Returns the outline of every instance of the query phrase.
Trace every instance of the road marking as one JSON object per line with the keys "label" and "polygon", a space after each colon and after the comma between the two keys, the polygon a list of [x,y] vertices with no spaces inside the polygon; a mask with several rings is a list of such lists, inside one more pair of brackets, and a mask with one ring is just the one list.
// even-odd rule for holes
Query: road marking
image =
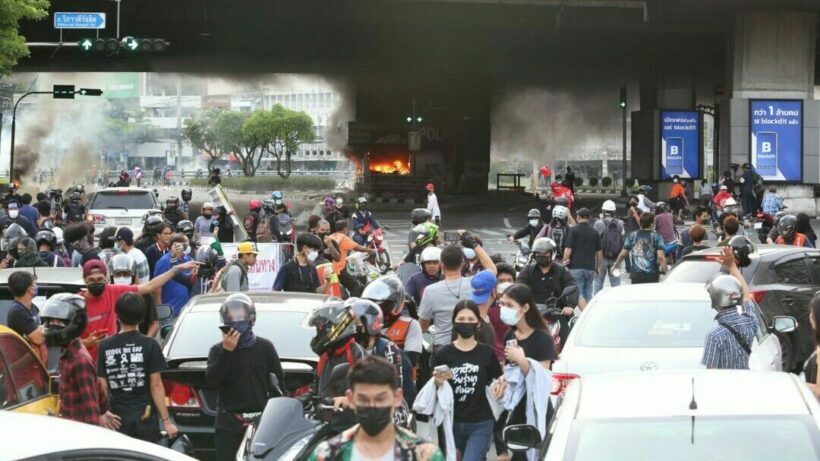
{"label": "road marking", "polygon": [[510,223],[508,218],[504,218],[504,223],[506,228],[512,228],[511,224]]}

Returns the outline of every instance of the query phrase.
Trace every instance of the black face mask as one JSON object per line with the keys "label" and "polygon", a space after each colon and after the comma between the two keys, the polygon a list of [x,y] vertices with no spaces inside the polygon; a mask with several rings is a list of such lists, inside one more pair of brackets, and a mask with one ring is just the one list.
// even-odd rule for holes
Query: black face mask
{"label": "black face mask", "polygon": [[355,338],[358,343],[362,345],[367,345],[369,338],[369,336],[363,326],[356,326]]}
{"label": "black face mask", "polygon": [[356,406],[355,412],[357,420],[363,429],[369,436],[374,437],[383,431],[392,420],[392,408],[388,406],[386,407],[370,407]]}
{"label": "black face mask", "polygon": [[325,238],[329,236],[331,234],[329,233],[319,232],[321,233],[317,233],[317,235],[324,243]]}
{"label": "black face mask", "polygon": [[202,213],[202,217],[203,216],[207,218],[211,218],[212,214],[213,213]]}
{"label": "black face mask", "polygon": [[454,329],[457,334],[463,338],[466,339],[472,338],[476,334],[477,328],[477,323],[458,322],[454,322]]}
{"label": "black face mask", "polygon": [[97,283],[92,283],[87,285],[87,289],[90,294],[95,297],[98,297],[102,295],[106,287],[106,283],[101,282]]}
{"label": "black face mask", "polygon": [[549,256],[545,256],[541,255],[542,256],[535,256],[534,259],[539,266],[544,267],[545,267],[549,266],[551,262],[551,258]]}

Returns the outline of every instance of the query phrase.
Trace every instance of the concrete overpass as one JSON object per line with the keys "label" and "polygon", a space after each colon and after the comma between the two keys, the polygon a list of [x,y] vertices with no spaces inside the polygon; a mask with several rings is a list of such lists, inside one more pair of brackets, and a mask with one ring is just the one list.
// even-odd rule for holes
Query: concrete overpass
{"label": "concrete overpass", "polygon": [[[122,0],[121,36],[163,37],[172,43],[164,55],[84,55],[75,48],[32,48],[32,57],[20,63],[20,71],[142,71],[235,74],[270,72],[313,73],[347,77],[356,89],[356,120],[361,124],[350,129],[362,147],[380,137],[408,129],[400,124],[415,99],[421,107],[438,109],[425,118],[427,127],[449,129],[448,150],[442,172],[451,186],[466,168],[476,174],[485,173],[489,157],[491,98],[511,85],[532,85],[555,89],[572,85],[611,92],[614,104],[621,84],[629,84],[634,175],[649,180],[658,179],[657,109],[689,109],[700,103],[717,103],[721,108],[721,170],[731,162],[748,162],[748,99],[763,96],[804,100],[804,182],[820,184],[820,109],[813,100],[814,84],[820,81],[817,0],[348,0],[330,1],[320,0]],[[104,11],[115,18],[115,3],[97,0],[60,1],[59,11]],[[49,21],[24,25],[23,32],[31,42],[54,42],[58,38]],[[63,40],[72,42],[88,34],[64,32]],[[725,87],[725,95],[712,95],[715,84]],[[115,35],[111,27],[102,36]]]}

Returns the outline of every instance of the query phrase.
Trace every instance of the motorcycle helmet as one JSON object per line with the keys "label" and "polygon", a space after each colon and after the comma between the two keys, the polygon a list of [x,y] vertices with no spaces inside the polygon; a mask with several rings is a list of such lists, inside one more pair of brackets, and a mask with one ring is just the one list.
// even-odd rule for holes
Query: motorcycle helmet
{"label": "motorcycle helmet", "polygon": [[326,197],[323,202],[325,207],[327,208],[331,208],[334,207],[335,203],[335,201],[333,197]]}
{"label": "motorcycle helmet", "polygon": [[779,219],[778,224],[777,223],[778,234],[784,238],[784,239],[788,239],[792,237],[795,231],[796,223],[797,219],[794,215],[788,214]]}
{"label": "motorcycle helmet", "polygon": [[725,274],[714,277],[707,285],[707,290],[711,299],[712,307],[717,310],[737,306],[742,302],[742,288],[740,283],[735,277]]}
{"label": "motorcycle helmet", "polygon": [[639,194],[647,195],[652,189],[652,187],[647,185],[641,185],[638,190]]}
{"label": "motorcycle helmet", "polygon": [[602,211],[606,213],[615,213],[616,209],[616,205],[614,201],[610,200],[606,200],[602,205]]}
{"label": "motorcycle helmet", "polygon": [[557,198],[554,200],[556,206],[568,207],[569,203],[569,201],[566,196],[561,196]]}
{"label": "motorcycle helmet", "polygon": [[735,199],[731,197],[729,198],[727,198],[724,202],[724,208],[731,207],[736,207],[737,205],[737,203]]}
{"label": "motorcycle helmet", "polygon": [[539,210],[534,208],[532,209],[530,209],[527,216],[529,218],[535,218],[539,219],[541,218],[541,214]]}
{"label": "motorcycle helmet", "polygon": [[784,210],[781,210],[776,213],[773,217],[773,224],[776,226],[780,219],[788,214],[788,212]]}
{"label": "motorcycle helmet", "polygon": [[273,200],[264,200],[262,203],[262,207],[265,212],[270,214],[275,212],[276,206],[276,205]]}
{"label": "motorcycle helmet", "polygon": [[394,318],[399,316],[402,310],[405,297],[405,289],[400,279],[394,275],[386,275],[378,278],[368,284],[363,291],[361,297],[366,300],[372,301],[379,305],[384,316],[388,318]]}
{"label": "motorcycle helmet", "polygon": [[213,211],[214,205],[210,202],[204,202],[201,208],[201,211],[204,212],[205,210],[209,210]]}
{"label": "motorcycle helmet", "polygon": [[282,195],[281,191],[273,191],[271,194],[271,199],[275,201],[275,202],[279,202],[283,201],[283,193]]}
{"label": "motorcycle helmet", "polygon": [[81,195],[83,195],[85,193],[85,189],[83,184],[78,184],[74,186],[74,190],[80,194]]}
{"label": "motorcycle helmet", "polygon": [[231,322],[248,321],[251,325],[255,325],[256,315],[256,311],[255,304],[251,298],[246,294],[240,292],[229,295],[222,304],[219,311],[221,320],[223,325],[231,325]]}
{"label": "motorcycle helmet", "polygon": [[132,275],[136,274],[136,262],[130,255],[123,253],[117,253],[108,261],[109,272],[112,276],[118,273],[128,273]]}
{"label": "motorcycle helmet", "polygon": [[751,263],[749,255],[755,252],[755,247],[752,241],[744,235],[736,235],[729,240],[728,245],[732,248],[738,267],[746,267]]}
{"label": "motorcycle helmet", "polygon": [[379,336],[384,325],[384,318],[380,306],[371,300],[358,298],[349,298],[345,303],[352,312],[355,319],[359,321],[360,325],[357,329],[357,334],[361,340],[368,336]]}
{"label": "motorcycle helmet", "polygon": [[167,433],[163,432],[162,431],[160,439],[156,443],[161,446],[186,455],[191,456],[195,454],[192,442],[186,434],[178,434],[176,438],[172,439],[169,439]]}
{"label": "motorcycle helmet", "polygon": [[53,231],[55,235],[55,243],[56,245],[60,245],[65,243],[64,240],[63,230],[58,227],[54,227]]}
{"label": "motorcycle helmet", "polygon": [[316,334],[309,345],[315,354],[320,355],[346,342],[349,338],[353,337],[356,331],[353,314],[349,307],[347,307],[343,301],[331,301],[326,303],[314,310],[309,321],[309,325],[315,328]]}
{"label": "motorcycle helmet", "polygon": [[155,234],[159,232],[163,225],[165,221],[161,216],[155,215],[151,215],[146,218],[145,223],[145,232],[151,234]]}
{"label": "motorcycle helmet", "polygon": [[193,237],[194,231],[194,224],[189,220],[182,220],[178,222],[176,227],[177,231],[187,236],[190,241]]}
{"label": "motorcycle helmet", "polygon": [[184,202],[190,202],[192,198],[192,190],[187,188],[185,188],[181,190],[181,197]]}
{"label": "motorcycle helmet", "polygon": [[432,216],[431,212],[425,208],[417,208],[412,210],[411,215],[411,220],[414,225],[418,225],[423,223],[429,220]]}
{"label": "motorcycle helmet", "polygon": [[[44,334],[47,346],[64,347],[83,333],[87,325],[88,319],[85,298],[81,295],[69,293],[59,293],[50,297],[44,304],[40,311],[40,316],[44,325]],[[56,326],[49,323],[52,318],[63,322],[65,326]]]}
{"label": "motorcycle helmet", "polygon": [[368,201],[366,197],[363,196],[358,198],[356,204],[357,208],[361,208],[360,209],[367,206]]}
{"label": "motorcycle helmet", "polygon": [[218,262],[218,255],[216,251],[209,246],[202,246],[197,249],[194,260],[202,264],[199,266],[198,275],[202,278],[209,278],[216,270]]}
{"label": "motorcycle helmet", "polygon": [[251,199],[249,202],[249,210],[252,212],[261,210],[262,206],[262,202],[260,200],[256,199]]}
{"label": "motorcycle helmet", "polygon": [[2,239],[0,239],[0,250],[7,251],[16,250],[17,241],[19,238],[28,237],[28,235],[21,225],[13,223],[4,229]]}
{"label": "motorcycle helmet", "polygon": [[42,244],[46,244],[49,246],[49,250],[53,251],[57,243],[57,240],[54,232],[50,230],[41,230],[36,234],[35,239],[36,243],[38,247]]}
{"label": "motorcycle helmet", "polygon": [[440,262],[441,251],[442,252],[441,248],[435,247],[427,247],[422,251],[420,256],[419,261],[422,265],[427,262]]}
{"label": "motorcycle helmet", "polygon": [[75,191],[69,195],[69,201],[72,202],[79,202],[81,198],[81,194],[79,192]]}
{"label": "motorcycle helmet", "polygon": [[166,210],[175,210],[178,208],[179,202],[179,198],[175,196],[169,196],[166,200]]}
{"label": "motorcycle helmet", "polygon": [[547,237],[538,237],[533,243],[531,251],[533,253],[549,253],[551,257],[554,252],[557,246],[555,242],[551,239]]}
{"label": "motorcycle helmet", "polygon": [[667,212],[668,211],[668,207],[666,203],[662,201],[660,201],[656,203],[656,210],[658,214]]}
{"label": "motorcycle helmet", "polygon": [[552,213],[552,217],[563,221],[567,219],[569,214],[569,211],[567,207],[559,205],[557,205],[553,208]]}

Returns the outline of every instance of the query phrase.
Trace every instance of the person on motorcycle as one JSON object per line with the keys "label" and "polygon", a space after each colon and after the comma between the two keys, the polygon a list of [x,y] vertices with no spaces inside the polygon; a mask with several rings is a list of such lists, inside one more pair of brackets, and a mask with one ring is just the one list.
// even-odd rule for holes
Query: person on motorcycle
{"label": "person on motorcycle", "polygon": [[436,245],[438,240],[439,227],[432,221],[433,215],[426,209],[418,208],[411,211],[411,219],[413,226],[408,233],[408,252],[403,261],[410,263],[415,263],[418,255],[426,248],[431,245]]}
{"label": "person on motorcycle", "polygon": [[366,253],[375,254],[375,250],[370,249],[357,243],[347,235],[349,226],[347,220],[339,220],[335,226],[335,233],[330,236],[330,244],[335,246],[340,256],[338,260],[333,261],[333,269],[335,273],[339,278],[340,283],[346,288],[350,296],[357,297],[361,294],[362,287],[358,280],[346,270],[348,256],[351,251],[366,252]]}
{"label": "person on motorcycle", "polygon": [[[546,304],[549,300],[558,298],[566,287],[576,285],[576,281],[562,263],[556,260],[557,245],[551,238],[541,237],[534,241],[532,249],[533,262],[518,274],[515,282],[529,286],[533,293],[537,304]],[[569,332],[569,318],[574,315],[574,306],[554,306],[562,309],[562,314],[558,319],[561,324],[561,344],[565,344],[566,336]]]}
{"label": "person on motorcycle", "polygon": [[345,383],[331,382],[331,374],[334,367],[344,363],[352,365],[367,355],[365,351],[355,340],[356,328],[353,312],[343,301],[334,300],[326,303],[314,310],[307,324],[315,329],[315,335],[310,344],[311,349],[319,358],[313,383],[307,393],[300,397],[301,402],[308,403],[313,397],[328,398],[336,398],[344,395],[346,390]]}
{"label": "person on motorcycle", "polygon": [[283,194],[279,191],[273,191],[271,194],[271,199],[274,203],[274,209],[277,214],[282,212],[291,213],[287,205],[284,200]]}
{"label": "person on motorcycle", "polygon": [[721,185],[719,191],[712,200],[714,204],[718,210],[722,209],[725,205],[726,200],[733,198],[731,193],[726,185]]}
{"label": "person on motorcycle", "polygon": [[528,236],[528,247],[531,247],[533,242],[541,230],[544,226],[541,216],[541,212],[537,209],[534,208],[529,210],[527,217],[528,220],[527,225],[515,233],[508,236],[508,241],[513,242]]}
{"label": "person on motorcycle", "polygon": [[219,254],[212,246],[201,246],[197,250],[193,257],[199,264],[196,275],[196,279],[193,284],[191,294],[193,296],[210,292],[215,278],[217,274],[227,263],[224,257]]}
{"label": "person on motorcycle", "polygon": [[653,202],[646,196],[652,187],[644,185],[639,187],[638,194],[638,200],[637,209],[641,212],[645,212],[653,210],[657,205]]}
{"label": "person on motorcycle", "polygon": [[683,221],[683,213],[689,206],[686,189],[683,183],[678,175],[674,175],[672,179],[673,183],[671,190],[669,193],[669,202],[675,219]]}
{"label": "person on motorcycle", "polygon": [[806,236],[806,235],[796,231],[797,218],[793,215],[789,214],[782,217],[778,222],[777,226],[779,237],[775,240],[775,244],[784,245],[788,245],[812,248],[811,242]]}
{"label": "person on motorcycle", "polygon": [[189,203],[192,199],[192,193],[191,189],[187,188],[183,188],[180,193],[182,202],[179,207],[181,211],[187,215],[189,215],[190,207]]}
{"label": "person on motorcycle", "polygon": [[551,191],[552,196],[557,205],[559,199],[565,199],[566,203],[561,205],[568,207],[566,208],[572,209],[574,199],[574,195],[571,189],[562,184],[558,182],[558,178],[555,179],[557,180],[550,185]]}
{"label": "person on motorcycle", "polygon": [[193,223],[189,220],[181,220],[177,225],[177,232],[185,235],[188,239],[188,248],[185,253],[192,256],[194,256],[199,245],[198,243],[194,241],[194,233],[195,229]]}
{"label": "person on motorcycle", "polygon": [[774,244],[779,235],[778,226],[779,220],[784,216],[789,214],[786,210],[781,210],[776,213],[773,217],[773,223],[772,227],[769,232],[766,239],[766,243],[770,244]]}
{"label": "person on motorcycle", "polygon": [[369,211],[368,202],[365,197],[360,197],[357,201],[357,211],[353,214],[351,222],[354,233],[353,240],[360,245],[365,246],[367,243],[367,236],[372,230],[381,228],[378,222],[373,216],[372,212]]}
{"label": "person on motorcycle", "polygon": [[405,302],[405,289],[398,277],[394,275],[387,275],[378,278],[367,285],[362,293],[362,299],[372,301],[378,305],[383,315],[384,323],[381,333],[388,339],[404,350],[413,366],[417,364],[423,348],[421,327],[416,319],[402,315]]}
{"label": "person on motorcycle", "polygon": [[48,267],[66,267],[61,257],[54,253],[57,239],[53,231],[49,230],[41,230],[36,234],[35,241],[38,247],[40,257]]}
{"label": "person on motorcycle", "polygon": [[165,224],[164,219],[158,215],[150,215],[145,220],[142,232],[135,244],[136,247],[145,254],[148,249],[156,242],[157,236]]}
{"label": "person on motorcycle", "polygon": [[194,223],[195,229],[195,239],[198,243],[202,237],[213,238],[214,236],[211,227],[213,220],[213,215],[214,205],[210,202],[203,202],[201,209],[201,215],[197,217]]}
{"label": "person on motorcycle", "polygon": [[[697,205],[693,213],[694,223],[700,225],[705,231],[711,220],[711,216],[707,207],[701,205]],[[684,229],[680,232],[680,248],[678,254],[676,255],[678,259],[683,256],[682,253],[683,249],[692,245],[693,241],[690,236],[691,226]]]}
{"label": "person on motorcycle", "polygon": [[273,291],[312,293],[326,293],[328,287],[326,281],[319,276],[315,263],[323,246],[319,238],[313,234],[303,233],[296,240],[297,251],[294,257],[281,266],[273,285]]}
{"label": "person on motorcycle", "polygon": [[569,230],[568,221],[570,217],[568,207],[561,205],[556,205],[553,209],[552,218],[551,222],[542,228],[536,239],[545,237],[551,239],[556,246],[554,257],[557,259],[562,259],[565,245]]}
{"label": "person on motorcycle", "polygon": [[437,282],[441,281],[442,277],[441,266],[441,248],[435,247],[427,247],[421,253],[419,261],[422,270],[410,276],[405,283],[405,292],[414,302],[416,306],[420,305],[425,288]]}
{"label": "person on motorcycle", "polygon": [[183,212],[179,209],[179,198],[175,196],[169,196],[166,200],[166,205],[164,211],[164,215],[166,220],[176,229],[179,222],[188,219],[187,214]]}
{"label": "person on motorcycle", "polygon": [[776,186],[770,185],[766,194],[764,195],[761,206],[763,213],[773,216],[778,212],[784,209],[783,199],[777,192]]}
{"label": "person on motorcycle", "polygon": [[244,218],[243,223],[246,231],[251,241],[257,242],[256,234],[260,219],[260,213],[262,209],[262,201],[255,199],[251,199],[248,204],[249,210],[249,214]]}
{"label": "person on motorcycle", "polygon": [[31,236],[35,235],[37,231],[36,224],[20,213],[18,206],[16,202],[12,202],[7,205],[6,216],[2,217],[2,227],[7,227],[12,224],[18,224]]}

